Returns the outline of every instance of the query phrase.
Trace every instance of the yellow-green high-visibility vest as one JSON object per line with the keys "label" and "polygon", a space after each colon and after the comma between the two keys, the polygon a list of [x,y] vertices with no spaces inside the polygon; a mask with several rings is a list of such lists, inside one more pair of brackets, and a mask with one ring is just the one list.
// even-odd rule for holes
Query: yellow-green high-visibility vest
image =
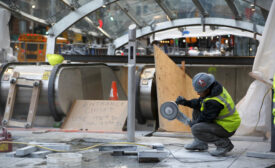
{"label": "yellow-green high-visibility vest", "polygon": [[240,119],[239,114],[235,107],[234,101],[232,99],[230,95],[225,88],[223,88],[223,92],[219,95],[215,97],[210,97],[203,100],[200,111],[201,110],[202,112],[204,109],[205,103],[209,100],[215,100],[217,101],[224,106],[224,107],[219,114],[215,121],[215,123],[219,124],[221,126],[226,130],[229,132],[231,132],[236,131],[239,126],[241,122],[241,117]]}
{"label": "yellow-green high-visibility vest", "polygon": [[272,104],[273,109],[272,114],[273,112],[273,118],[274,116],[273,121],[274,126],[275,124],[275,75],[274,73],[273,82],[273,106]]}

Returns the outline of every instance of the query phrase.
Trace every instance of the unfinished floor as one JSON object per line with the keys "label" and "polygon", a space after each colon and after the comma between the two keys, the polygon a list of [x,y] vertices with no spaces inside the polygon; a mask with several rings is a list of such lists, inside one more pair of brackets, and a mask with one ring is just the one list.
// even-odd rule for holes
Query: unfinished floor
{"label": "unfinished floor", "polygon": [[[83,154],[82,163],[82,168],[108,168],[112,167],[119,168],[150,168],[152,167],[157,168],[161,167],[178,168],[178,167],[199,168],[207,167],[208,168],[224,168],[222,167],[231,168],[254,168],[275,167],[275,159],[266,159],[251,157],[247,157],[247,152],[251,151],[254,152],[269,152],[271,143],[261,137],[238,137],[236,136],[232,137],[233,143],[235,147],[231,152],[227,154],[227,157],[212,157],[206,152],[192,152],[186,151],[183,147],[183,145],[192,141],[192,138],[182,134],[176,133],[155,133],[151,136],[144,136],[146,132],[136,132],[136,143],[145,143],[149,144],[156,143],[163,143],[166,149],[163,149],[172,153],[166,158],[156,163],[139,163],[136,156],[132,155],[128,156],[114,156],[109,152],[99,152],[97,148],[79,152]],[[93,145],[98,143],[119,142],[123,142],[127,141],[127,137],[126,133],[104,133],[82,132],[58,132],[61,130],[33,129],[29,130],[9,130],[12,134],[13,142],[26,142],[28,143],[33,141],[43,143],[50,142],[71,144],[73,149],[81,148]],[[13,168],[17,167],[30,168],[47,168],[47,160],[38,158],[16,157],[7,157],[5,153],[0,153],[0,168]],[[24,146],[22,145],[13,145],[14,149]],[[210,145],[210,150],[215,148],[211,145]]]}

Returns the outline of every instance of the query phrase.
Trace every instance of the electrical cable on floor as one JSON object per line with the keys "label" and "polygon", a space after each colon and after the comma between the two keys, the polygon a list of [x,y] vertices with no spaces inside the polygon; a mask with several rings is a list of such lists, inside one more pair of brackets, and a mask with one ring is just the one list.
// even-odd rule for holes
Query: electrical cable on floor
{"label": "electrical cable on floor", "polygon": [[[25,143],[26,142],[20,142],[4,141],[0,141],[0,144],[6,143],[17,144],[21,144],[25,145],[32,146],[43,149],[55,152],[63,153],[74,152],[78,152],[87,150],[95,148],[103,145],[112,144],[127,144],[140,146],[145,147],[152,149],[153,149],[153,146],[149,145],[135,143],[127,142],[118,142],[102,143],[98,144],[83,148],[69,151],[61,150],[57,150],[41,146],[41,145]],[[215,160],[211,160],[193,161],[185,161],[181,160],[174,155],[170,149],[166,148],[165,149],[169,151],[169,155],[165,158],[170,159],[169,157],[170,155],[176,160],[179,162],[184,163],[196,163],[213,162],[224,161],[231,157],[224,157],[224,159]],[[179,144],[180,147],[183,147],[183,144]],[[172,145],[174,144],[169,144]],[[177,147],[177,144],[176,145]]]}
{"label": "electrical cable on floor", "polygon": [[98,144],[83,148],[69,151],[61,150],[57,150],[41,146],[41,145],[25,143],[26,142],[20,142],[4,141],[0,141],[0,144],[6,143],[13,144],[21,144],[25,145],[32,146],[39,148],[45,149],[50,151],[63,153],[68,152],[78,152],[87,150],[95,148],[103,145],[112,144],[128,144],[140,146],[145,147],[152,149],[153,147],[151,145],[147,145],[135,143],[127,142],[118,142],[102,143]]}
{"label": "electrical cable on floor", "polygon": [[271,89],[272,88],[268,89],[263,98],[262,101],[258,114],[258,119],[254,129],[255,131],[257,127],[260,119],[260,115],[262,110],[262,108],[265,98],[269,92],[269,91],[273,90]]}
{"label": "electrical cable on floor", "polygon": [[246,152],[247,149],[242,152],[237,156],[235,158],[231,163],[231,164],[226,167],[229,168],[233,165],[234,162],[238,160],[243,153]]}
{"label": "electrical cable on floor", "polygon": [[184,147],[185,144],[179,143],[169,143],[171,144],[166,144],[166,146],[171,146]]}
{"label": "electrical cable on floor", "polygon": [[172,153],[170,149],[166,148],[165,149],[169,151],[169,155],[167,157],[169,160],[169,156],[170,154],[173,158],[174,159],[181,163],[197,163],[212,162],[225,161],[226,160],[231,157],[224,157],[224,159],[214,160],[209,160],[195,161],[184,161],[178,158]]}

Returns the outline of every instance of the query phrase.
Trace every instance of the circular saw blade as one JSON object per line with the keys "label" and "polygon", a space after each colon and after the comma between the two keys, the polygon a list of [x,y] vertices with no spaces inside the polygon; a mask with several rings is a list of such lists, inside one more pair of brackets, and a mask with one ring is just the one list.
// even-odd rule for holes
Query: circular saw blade
{"label": "circular saw blade", "polygon": [[166,102],[162,104],[160,108],[160,112],[163,117],[169,120],[173,120],[176,119],[178,112],[179,111],[178,108],[177,104],[174,102]]}

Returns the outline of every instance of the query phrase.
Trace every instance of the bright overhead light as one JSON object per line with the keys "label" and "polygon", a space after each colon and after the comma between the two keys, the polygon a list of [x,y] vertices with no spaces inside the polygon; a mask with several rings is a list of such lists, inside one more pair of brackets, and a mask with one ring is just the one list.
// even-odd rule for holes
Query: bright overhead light
{"label": "bright overhead light", "polygon": [[114,21],[114,19],[111,15],[110,20],[113,21]]}
{"label": "bright overhead light", "polygon": [[154,15],[153,19],[156,20],[161,18],[161,16],[159,15],[155,16]]}
{"label": "bright overhead light", "polygon": [[255,4],[254,4],[249,5],[251,6],[251,11],[253,11],[254,13],[255,9]]}
{"label": "bright overhead light", "polygon": [[36,6],[34,5],[32,5],[33,10]]}
{"label": "bright overhead light", "polygon": [[103,8],[107,7],[105,6],[107,5],[102,5]]}

